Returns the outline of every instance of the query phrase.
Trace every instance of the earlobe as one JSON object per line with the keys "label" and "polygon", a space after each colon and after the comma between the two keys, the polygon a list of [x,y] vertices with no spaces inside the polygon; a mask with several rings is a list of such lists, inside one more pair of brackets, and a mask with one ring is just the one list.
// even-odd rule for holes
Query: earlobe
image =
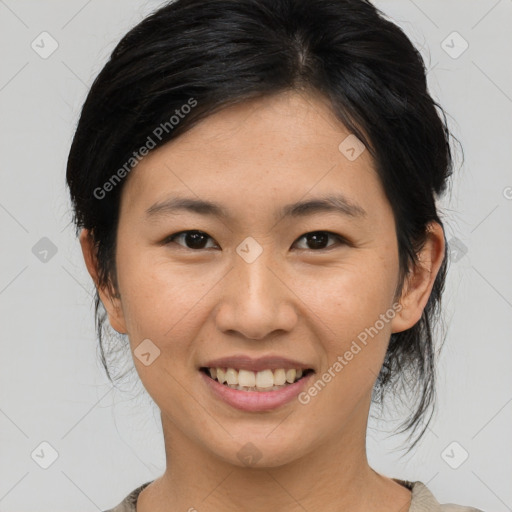
{"label": "earlobe", "polygon": [[401,308],[394,318],[391,324],[393,333],[401,332],[412,327],[420,320],[431,293],[436,278],[444,258],[445,244],[444,231],[440,224],[436,222],[431,222],[427,228],[427,238],[423,247],[418,255],[418,260],[415,266],[409,273],[405,280],[400,300]]}
{"label": "earlobe", "polygon": [[98,264],[96,254],[96,248],[92,234],[89,229],[82,229],[79,238],[86,267],[94,282],[102,303],[108,315],[109,321],[113,329],[122,334],[127,333],[119,295],[114,293],[111,287],[105,285],[100,287],[99,281]]}

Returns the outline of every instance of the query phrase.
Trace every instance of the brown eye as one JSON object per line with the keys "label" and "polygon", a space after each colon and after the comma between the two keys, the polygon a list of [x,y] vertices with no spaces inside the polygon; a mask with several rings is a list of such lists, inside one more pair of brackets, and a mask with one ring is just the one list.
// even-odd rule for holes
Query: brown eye
{"label": "brown eye", "polygon": [[209,240],[213,240],[210,236],[205,233],[201,231],[195,230],[190,230],[184,231],[172,235],[165,240],[165,244],[168,244],[177,240],[181,240],[185,243],[178,243],[178,245],[184,245],[186,248],[196,250],[204,249],[208,241]]}
{"label": "brown eye", "polygon": [[336,244],[327,245],[329,238],[337,240],[338,242],[342,244],[346,243],[344,239],[340,236],[334,233],[326,231],[317,231],[308,233],[299,238],[298,240],[305,239],[308,246],[310,247],[305,247],[305,249],[314,250],[318,250],[327,249],[331,247]]}

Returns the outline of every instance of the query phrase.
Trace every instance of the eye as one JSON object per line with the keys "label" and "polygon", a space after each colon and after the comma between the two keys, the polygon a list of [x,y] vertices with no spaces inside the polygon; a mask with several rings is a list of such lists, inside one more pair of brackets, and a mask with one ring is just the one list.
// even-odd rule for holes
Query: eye
{"label": "eye", "polygon": [[[163,244],[169,244],[181,239],[183,243],[177,242],[178,244],[183,246],[188,249],[197,250],[208,248],[207,245],[208,240],[213,240],[209,235],[204,232],[197,230],[186,230],[169,236],[164,240]],[[329,238],[336,240],[341,245],[349,243],[341,236],[335,233],[324,231],[317,231],[313,232],[307,233],[297,240],[305,239],[307,244],[311,244],[311,247],[303,247],[300,249],[319,250],[328,249],[336,244],[327,245]],[[215,243],[212,247],[219,247]]]}
{"label": "eye", "polygon": [[347,242],[344,238],[339,235],[326,231],[317,231],[313,232],[307,233],[301,237],[297,240],[306,239],[306,243],[312,244],[312,248],[307,247],[304,249],[317,250],[327,249],[337,244],[326,245],[330,237],[331,238],[336,239],[339,243],[343,244],[347,244]]}
{"label": "eye", "polygon": [[[184,240],[185,244],[185,248],[196,250],[207,248],[205,246],[208,239],[213,240],[211,237],[204,232],[197,230],[189,230],[173,234],[165,239],[164,244],[168,244],[175,241],[179,239]],[[184,244],[178,243],[179,246]]]}

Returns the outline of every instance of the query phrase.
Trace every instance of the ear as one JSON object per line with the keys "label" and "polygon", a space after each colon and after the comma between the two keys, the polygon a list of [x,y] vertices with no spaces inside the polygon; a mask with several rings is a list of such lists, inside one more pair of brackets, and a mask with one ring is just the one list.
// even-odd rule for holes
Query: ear
{"label": "ear", "polygon": [[113,285],[100,287],[98,276],[98,270],[97,251],[91,231],[87,229],[82,229],[81,233],[79,238],[86,267],[94,282],[102,303],[107,312],[110,324],[119,333],[124,334],[127,332],[123,313],[122,309],[120,296],[114,292]]}
{"label": "ear", "polygon": [[396,314],[391,323],[393,333],[406,330],[414,326],[421,318],[424,309],[428,301],[436,278],[444,258],[445,246],[444,232],[440,224],[436,222],[431,222],[427,227],[427,238],[423,247],[418,256],[418,262],[415,268],[413,268],[405,280],[401,296],[399,301],[402,307]]}

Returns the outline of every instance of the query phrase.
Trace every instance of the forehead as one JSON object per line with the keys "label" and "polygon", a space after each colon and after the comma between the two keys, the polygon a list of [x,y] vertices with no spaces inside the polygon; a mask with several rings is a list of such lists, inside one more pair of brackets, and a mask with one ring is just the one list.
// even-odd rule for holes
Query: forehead
{"label": "forehead", "polygon": [[347,129],[335,116],[330,105],[324,97],[318,94],[290,91],[280,93],[240,103],[226,108],[208,117],[170,144],[182,151],[196,151],[198,141],[208,146],[208,154],[220,159],[248,155],[255,157],[259,154],[264,157],[270,154],[284,156],[293,148],[293,154],[288,153],[291,158],[297,155],[308,158],[316,156],[314,150],[325,149],[328,153],[333,147],[337,150],[339,142],[349,135]]}
{"label": "forehead", "polygon": [[354,153],[346,153],[347,145],[354,146],[353,136],[335,116],[326,100],[321,97],[303,93],[287,92],[231,106],[207,117],[177,138],[154,150],[137,165],[130,175],[122,194],[145,210],[168,197],[170,192],[218,202],[249,207],[257,197],[259,202],[290,204],[307,195],[324,195],[337,191],[356,204],[364,196],[382,198],[382,192],[371,156],[362,145],[355,147],[357,158],[350,158]]}

